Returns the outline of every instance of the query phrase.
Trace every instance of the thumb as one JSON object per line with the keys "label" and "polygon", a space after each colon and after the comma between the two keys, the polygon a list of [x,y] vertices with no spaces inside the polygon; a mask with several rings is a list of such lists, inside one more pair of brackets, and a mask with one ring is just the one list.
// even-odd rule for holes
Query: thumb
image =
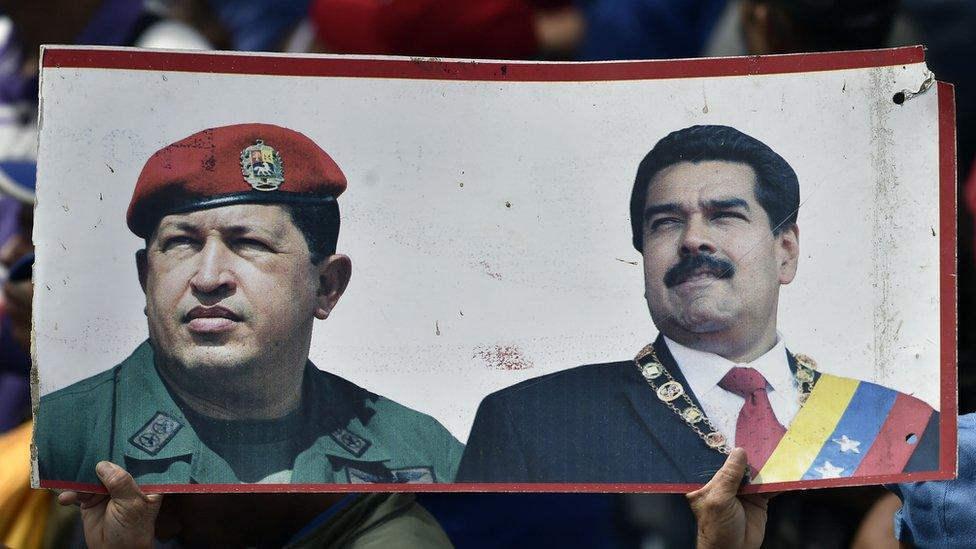
{"label": "thumb", "polygon": [[732,497],[737,493],[744,477],[748,462],[746,452],[743,448],[735,448],[729,455],[722,467],[715,474],[708,484],[717,495],[724,497]]}
{"label": "thumb", "polygon": [[125,500],[144,499],[145,497],[130,474],[120,467],[108,461],[101,461],[96,466],[96,474],[109,493],[109,496],[114,500],[124,501]]}

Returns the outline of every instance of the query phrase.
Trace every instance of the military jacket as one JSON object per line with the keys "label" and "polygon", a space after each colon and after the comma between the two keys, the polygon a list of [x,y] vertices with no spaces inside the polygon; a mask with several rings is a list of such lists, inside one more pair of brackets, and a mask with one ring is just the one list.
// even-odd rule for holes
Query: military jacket
{"label": "military jacket", "polygon": [[[203,442],[166,387],[155,368],[153,349],[147,340],[118,366],[41,398],[36,423],[36,446],[41,481],[98,483],[94,470],[96,463],[107,459],[126,468],[140,484],[231,484],[241,482],[226,461]],[[359,387],[335,375],[320,370],[308,362],[303,381],[302,448],[294,457],[291,484],[453,482],[463,447],[437,420]]]}

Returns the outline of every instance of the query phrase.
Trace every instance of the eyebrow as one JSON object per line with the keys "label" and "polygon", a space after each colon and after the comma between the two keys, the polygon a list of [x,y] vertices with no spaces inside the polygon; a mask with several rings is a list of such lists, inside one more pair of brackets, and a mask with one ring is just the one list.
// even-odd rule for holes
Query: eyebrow
{"label": "eyebrow", "polygon": [[658,204],[649,206],[645,208],[644,215],[645,220],[662,213],[680,213],[684,211],[677,203],[665,203],[663,204]]}
{"label": "eyebrow", "polygon": [[[220,231],[225,234],[238,235],[257,233],[273,238],[278,236],[278,231],[258,226],[253,226],[237,224],[221,227]],[[200,228],[196,225],[192,223],[184,221],[179,221],[165,224],[159,228],[161,233],[164,230],[172,230],[193,233],[199,232]]]}
{"label": "eyebrow", "polygon": [[[703,203],[704,208],[708,210],[723,210],[740,208],[746,211],[750,211],[749,205],[744,199],[731,197],[733,198],[726,198],[709,200]],[[644,211],[644,220],[649,219],[656,215],[666,213],[682,213],[685,211],[683,207],[676,203],[665,203],[648,206]]]}
{"label": "eyebrow", "polygon": [[719,199],[707,201],[705,204],[706,208],[712,210],[720,210],[740,208],[749,211],[750,209],[749,205],[745,200],[738,198],[727,198],[725,199]]}

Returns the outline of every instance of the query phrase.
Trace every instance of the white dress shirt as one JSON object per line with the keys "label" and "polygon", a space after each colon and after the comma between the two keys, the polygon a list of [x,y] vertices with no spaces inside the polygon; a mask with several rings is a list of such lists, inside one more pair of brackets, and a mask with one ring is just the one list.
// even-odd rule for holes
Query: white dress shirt
{"label": "white dress shirt", "polygon": [[[745,398],[722,388],[717,384],[735,366],[754,368],[766,379],[769,400],[776,418],[787,429],[800,408],[799,400],[800,392],[790,368],[782,336],[777,331],[777,341],[773,348],[750,363],[739,365],[716,354],[692,349],[679,344],[664,336],[667,346],[686,379],[691,390],[703,407],[703,412],[717,429],[726,436],[730,446],[734,446],[737,419]],[[701,424],[703,430],[708,429]]]}

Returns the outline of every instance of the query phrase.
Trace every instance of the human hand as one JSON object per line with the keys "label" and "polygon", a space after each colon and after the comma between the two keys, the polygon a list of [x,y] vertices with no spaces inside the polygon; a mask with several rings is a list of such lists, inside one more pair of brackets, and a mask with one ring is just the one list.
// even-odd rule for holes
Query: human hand
{"label": "human hand", "polygon": [[108,491],[108,495],[100,494],[90,494],[68,491],[60,493],[57,499],[61,505],[80,505],[85,537],[88,546],[93,549],[128,548],[152,547],[155,524],[162,501],[162,495],[156,494],[145,495],[139,488],[130,474],[120,467],[107,461],[97,463],[96,473],[102,483]]}
{"label": "human hand", "polygon": [[761,494],[736,496],[748,465],[746,453],[743,448],[735,448],[722,467],[705,486],[686,495],[697,522],[697,549],[727,548],[746,549],[759,548],[763,541],[766,525],[768,500],[773,496]]}

